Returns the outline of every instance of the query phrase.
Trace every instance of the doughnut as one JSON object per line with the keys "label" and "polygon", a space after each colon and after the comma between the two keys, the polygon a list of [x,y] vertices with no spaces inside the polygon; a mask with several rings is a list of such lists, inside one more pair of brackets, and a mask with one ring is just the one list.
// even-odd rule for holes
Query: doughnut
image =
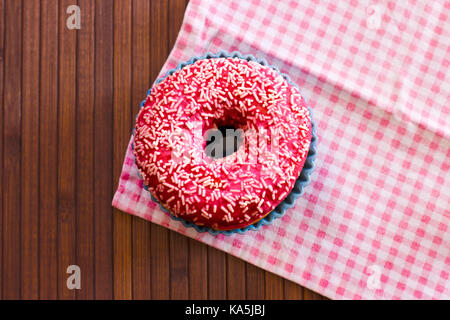
{"label": "doughnut", "polygon": [[[232,230],[246,227],[262,219],[279,205],[291,191],[305,163],[311,142],[312,128],[309,111],[299,90],[282,76],[278,71],[254,61],[238,58],[222,58],[200,59],[174,72],[152,87],[136,119],[133,143],[135,162],[144,183],[155,199],[174,216],[214,230]],[[208,134],[216,133],[220,127],[234,128],[234,134],[240,133],[242,141],[234,153],[221,157],[213,157],[205,151],[208,147]]]}

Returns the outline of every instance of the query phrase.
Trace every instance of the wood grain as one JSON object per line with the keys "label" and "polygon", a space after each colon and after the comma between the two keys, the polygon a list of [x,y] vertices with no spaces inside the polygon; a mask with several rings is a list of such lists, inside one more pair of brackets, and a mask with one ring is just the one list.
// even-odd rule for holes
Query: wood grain
{"label": "wood grain", "polygon": [[[145,98],[147,91],[150,87],[150,63],[151,59],[150,52],[151,35],[150,28],[150,2],[145,0],[133,0],[132,45],[133,49],[132,56],[133,65],[132,74],[132,99],[131,118],[133,123],[138,112],[141,101]],[[150,263],[150,224],[146,221],[137,217],[133,217],[132,222],[133,266],[133,299],[151,299],[151,287],[150,276],[151,272]]]}
{"label": "wood grain", "polygon": [[302,300],[304,292],[302,287],[289,280],[284,280],[284,298],[288,300]]}
{"label": "wood grain", "polygon": [[203,300],[208,298],[208,267],[207,250],[207,246],[197,241],[191,239],[188,241],[189,249],[189,298],[197,300]]}
{"label": "wood grain", "polygon": [[189,279],[188,275],[189,271],[189,256],[188,243],[186,237],[174,232],[170,232],[170,240],[169,238],[170,246],[170,299],[189,299]]}
{"label": "wood grain", "polygon": [[272,300],[280,300],[284,299],[283,279],[272,273],[266,271],[265,274],[265,299]]}
{"label": "wood grain", "polygon": [[2,282],[4,299],[21,299],[21,238],[20,234],[21,224],[21,148],[21,102],[22,86],[21,82],[22,54],[22,1],[6,0],[5,4],[6,16],[5,20],[4,77],[3,129],[3,236],[2,245],[3,257]]}
{"label": "wood grain", "polygon": [[227,299],[227,281],[228,277],[227,272],[227,255],[223,252],[211,247],[208,247],[208,299],[215,299],[222,300]]}
{"label": "wood grain", "polygon": [[113,168],[113,63],[113,2],[109,0],[96,0],[95,5],[95,84],[94,133],[94,222],[94,257],[95,299],[111,299],[113,295],[113,232],[111,200],[115,186],[112,176]]}
{"label": "wood grain", "polygon": [[[152,224],[151,229],[151,290],[153,299],[170,299],[170,260],[169,231],[165,228]],[[151,2],[151,25],[150,27],[152,39],[152,43],[158,43],[158,45],[152,45],[150,50],[151,54],[151,64],[150,68],[151,84],[155,81],[168,55],[168,2],[165,0],[155,0]]]}
{"label": "wood grain", "polygon": [[[68,289],[66,283],[67,275],[66,271],[68,266],[76,264],[76,219],[77,215],[76,208],[76,178],[77,174],[76,169],[76,141],[77,137],[76,126],[76,111],[77,101],[76,96],[77,92],[76,81],[77,77],[76,72],[76,66],[77,62],[76,55],[76,31],[66,28],[66,19],[59,19],[59,74],[58,117],[58,168],[57,172],[58,180],[57,184],[58,188],[58,289],[58,298],[63,299],[75,299],[75,291]],[[66,8],[72,4],[74,0],[60,0],[59,16],[63,18],[66,14]]]}
{"label": "wood grain", "polygon": [[21,184],[24,190],[21,194],[22,210],[21,223],[22,259],[21,263],[22,281],[21,286],[23,299],[39,299],[39,271],[36,267],[39,263],[39,157],[35,157],[39,152],[39,78],[40,66],[39,62],[40,34],[40,3],[36,1],[23,1],[23,39],[27,40],[22,42],[23,49],[22,86],[23,90],[22,101],[22,132],[21,137],[22,149]]}
{"label": "wood grain", "polygon": [[[3,242],[3,132],[4,134],[3,125],[4,95],[4,64],[5,60],[4,49],[4,37],[5,10],[5,0],[0,0],[0,66],[0,121],[1,125],[0,136],[0,208],[2,209],[0,213],[0,230],[2,230],[2,236],[1,238]],[[0,288],[3,289],[3,247],[4,246],[0,245]],[[4,297],[3,296],[3,290],[0,290],[0,298]]]}
{"label": "wood grain", "polygon": [[315,292],[308,289],[304,288],[303,293],[303,300],[326,300],[327,298],[322,296],[319,294]]}
{"label": "wood grain", "polygon": [[[140,102],[158,75],[177,38],[188,0],[0,0],[0,188],[0,228],[1,232],[0,259],[0,299],[245,299],[323,299],[320,295],[213,248],[162,227],[112,208],[111,204]],[[81,30],[69,30],[66,25],[67,7],[74,4],[81,7]],[[81,267],[81,290],[68,290],[66,268],[73,263]]]}
{"label": "wood grain", "polygon": [[246,263],[243,261],[233,256],[229,255],[227,257],[227,299],[246,299]]}
{"label": "wood grain", "polygon": [[[115,0],[114,6],[114,82],[113,147],[113,181],[118,181],[120,175],[124,154],[128,144],[132,126],[131,107],[131,22],[132,13],[131,2],[127,0]],[[119,299],[132,299],[132,253],[131,230],[131,216],[115,209],[114,211],[113,230],[114,234],[113,238],[114,284],[114,298]]]}
{"label": "wood grain", "polygon": [[265,271],[251,264],[247,263],[246,266],[246,295],[247,299],[258,300],[263,300],[265,297]]}
{"label": "wood grain", "polygon": [[77,291],[77,298],[82,299],[94,299],[94,293],[94,217],[94,168],[93,164],[94,158],[94,110],[93,106],[95,102],[95,45],[94,30],[95,2],[91,0],[79,0],[79,5],[83,10],[82,29],[76,32],[77,38],[77,86],[76,131],[76,207],[77,212],[76,219],[76,240],[77,244],[76,257],[77,263],[83,272],[81,280],[82,290]]}
{"label": "wood grain", "polygon": [[40,173],[39,188],[40,205],[39,220],[39,254],[39,267],[40,299],[57,299],[58,271],[57,240],[58,198],[57,185],[58,152],[57,148],[58,140],[58,64],[59,2],[55,0],[42,0],[40,9],[41,25],[40,84],[39,105],[40,109],[39,144],[39,169]]}

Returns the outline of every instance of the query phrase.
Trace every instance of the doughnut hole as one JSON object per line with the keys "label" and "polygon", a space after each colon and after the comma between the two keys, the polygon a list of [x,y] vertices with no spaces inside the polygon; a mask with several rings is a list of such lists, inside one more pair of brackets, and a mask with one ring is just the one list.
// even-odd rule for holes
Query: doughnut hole
{"label": "doughnut hole", "polygon": [[229,112],[219,119],[214,119],[210,125],[206,124],[209,128],[205,131],[203,136],[205,140],[204,149],[207,156],[212,159],[220,159],[231,155],[239,149],[243,143],[246,124],[245,120],[240,113],[234,112]]}
{"label": "doughnut hole", "polygon": [[235,152],[241,147],[243,140],[244,134],[242,129],[231,126],[219,126],[221,127],[209,129],[206,133],[206,137],[205,154],[209,157],[213,159],[218,159],[226,157],[231,155]]}

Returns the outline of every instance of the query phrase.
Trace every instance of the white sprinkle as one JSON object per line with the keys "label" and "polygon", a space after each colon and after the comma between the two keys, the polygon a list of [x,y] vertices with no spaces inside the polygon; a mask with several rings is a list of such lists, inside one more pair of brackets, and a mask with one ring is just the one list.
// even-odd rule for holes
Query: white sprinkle
{"label": "white sprinkle", "polygon": [[168,204],[175,199],[175,196],[173,196],[167,200],[166,203]]}
{"label": "white sprinkle", "polygon": [[220,207],[222,210],[223,211],[227,214],[232,214],[224,207],[222,206]]}

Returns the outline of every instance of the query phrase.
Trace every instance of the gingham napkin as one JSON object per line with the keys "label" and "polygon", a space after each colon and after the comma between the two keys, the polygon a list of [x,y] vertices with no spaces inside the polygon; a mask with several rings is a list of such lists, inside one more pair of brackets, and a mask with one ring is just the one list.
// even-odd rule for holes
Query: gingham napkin
{"label": "gingham napkin", "polygon": [[450,2],[446,1],[261,1],[220,1],[192,0],[188,6],[183,25],[175,46],[160,74],[195,55],[222,50],[249,53],[266,60],[291,77],[299,86],[314,115],[319,139],[316,169],[304,194],[284,216],[258,232],[248,232],[244,235],[216,236],[201,234],[171,219],[152,201],[148,192],[144,190],[129,147],[113,205],[122,210],[159,224],[208,244],[334,299],[450,298],[450,87],[449,83],[450,45]]}

